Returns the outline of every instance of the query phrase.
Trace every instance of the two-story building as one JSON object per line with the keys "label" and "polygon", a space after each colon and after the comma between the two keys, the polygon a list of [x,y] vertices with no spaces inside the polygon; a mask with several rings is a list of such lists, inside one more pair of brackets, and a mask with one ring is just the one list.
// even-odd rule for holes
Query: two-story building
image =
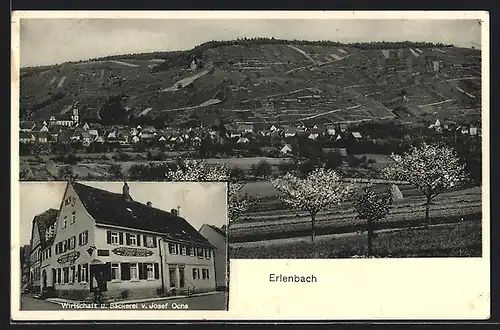
{"label": "two-story building", "polygon": [[226,289],[228,286],[228,264],[227,243],[226,234],[224,230],[213,225],[204,224],[199,231],[210,243],[216,247],[216,250],[214,255],[215,267],[215,276],[217,289]]}
{"label": "two-story building", "polygon": [[105,277],[108,297],[122,299],[130,298],[151,297],[159,295],[214,291],[216,286],[215,282],[214,247],[184,219],[174,214],[154,207],[149,203],[145,204],[134,201],[131,197],[128,184],[124,184],[122,194],[114,193],[75,182],[69,182],[66,188],[55,227],[55,232],[51,254],[42,261],[42,268],[47,276],[46,284],[55,295],[76,299],[84,299],[90,295],[93,275],[100,273]]}

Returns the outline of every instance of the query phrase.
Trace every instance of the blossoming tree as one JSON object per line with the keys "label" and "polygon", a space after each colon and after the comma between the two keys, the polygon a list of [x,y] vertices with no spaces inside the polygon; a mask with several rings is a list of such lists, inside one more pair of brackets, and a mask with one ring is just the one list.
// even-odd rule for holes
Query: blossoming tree
{"label": "blossoming tree", "polygon": [[179,167],[176,171],[170,171],[166,173],[167,180],[176,181],[191,181],[202,182],[219,181],[228,182],[228,219],[230,223],[235,220],[253,204],[252,199],[245,195],[241,195],[240,192],[244,185],[243,183],[235,182],[229,182],[230,176],[230,171],[225,165],[217,164],[209,164],[205,161],[191,160],[185,160],[180,162]]}
{"label": "blossoming tree", "polygon": [[427,229],[430,223],[429,214],[430,202],[443,191],[458,186],[464,182],[466,177],[464,172],[465,168],[452,148],[441,145],[424,143],[419,147],[413,147],[411,151],[402,156],[396,155],[392,155],[393,162],[381,171],[386,178],[406,181],[418,188],[426,198],[426,203],[424,225]]}
{"label": "blossoming tree", "polygon": [[367,256],[372,256],[372,240],[375,236],[375,224],[385,218],[389,213],[392,202],[392,196],[390,192],[379,196],[372,190],[370,186],[366,186],[363,190],[356,198],[353,204],[354,208],[357,213],[357,218],[368,221],[366,229],[367,233],[367,237],[368,251]]}
{"label": "blossoming tree", "polygon": [[311,217],[311,241],[314,241],[315,235],[315,221],[317,213],[329,205],[340,204],[347,196],[350,192],[350,186],[340,181],[340,178],[336,171],[322,168],[317,168],[304,178],[298,177],[288,172],[284,177],[270,181],[275,189],[282,193],[281,200],[286,204],[292,207],[308,212]]}

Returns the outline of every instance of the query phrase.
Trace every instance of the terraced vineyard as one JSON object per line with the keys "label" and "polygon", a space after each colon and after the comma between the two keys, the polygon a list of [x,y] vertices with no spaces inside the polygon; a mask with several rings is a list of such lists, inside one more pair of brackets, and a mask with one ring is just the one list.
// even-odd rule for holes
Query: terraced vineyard
{"label": "terraced vineyard", "polygon": [[221,116],[230,121],[254,123],[337,122],[355,122],[365,120],[399,118],[407,120],[438,116],[444,119],[449,118],[479,116],[481,95],[480,52],[476,50],[451,47],[437,48],[361,49],[350,45],[322,46],[290,43],[284,44],[243,45],[215,46],[204,50],[199,55],[205,65],[193,70],[183,65],[171,65],[159,70],[163,60],[158,58],[145,59],[143,55],[137,55],[139,59],[134,59],[132,55],[111,60],[97,60],[79,63],[70,63],[37,69],[23,69],[21,81],[21,102],[22,116],[40,118],[59,113],[68,105],[76,101],[80,102],[83,118],[93,111],[98,111],[107,98],[114,95],[124,95],[124,106],[135,116],[167,117],[178,123],[194,113],[209,122]]}

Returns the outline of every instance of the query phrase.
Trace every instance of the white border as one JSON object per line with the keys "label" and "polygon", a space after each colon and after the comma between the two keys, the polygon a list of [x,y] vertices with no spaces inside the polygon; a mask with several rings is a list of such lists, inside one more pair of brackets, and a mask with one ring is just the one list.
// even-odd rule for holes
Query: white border
{"label": "white border", "polygon": [[[475,301],[469,312],[458,315],[452,311],[447,312],[425,310],[425,300],[419,305],[422,310],[399,310],[398,305],[406,305],[407,301],[393,301],[393,308],[376,314],[364,312],[361,305],[358,310],[344,310],[343,314],[329,308],[329,301],[325,300],[323,305],[315,305],[315,310],[307,309],[307,305],[298,309],[280,300],[280,293],[285,297],[284,293],[291,290],[271,292],[259,291],[258,284],[251,290],[240,290],[244,287],[235,287],[239,279],[234,277],[236,273],[244,274],[251,271],[252,278],[271,269],[277,269],[282,265],[288,267],[307,264],[318,269],[329,269],[338,273],[340,268],[358,265],[366,271],[366,265],[374,262],[369,260],[320,260],[275,260],[267,263],[261,260],[238,260],[237,267],[231,271],[231,286],[229,302],[229,311],[205,311],[201,312],[189,311],[140,311],[136,312],[126,311],[93,311],[91,315],[92,320],[216,320],[246,319],[267,320],[280,319],[284,320],[305,319],[315,320],[356,319],[484,319],[489,317],[490,250],[489,156],[489,13],[484,11],[337,11],[330,12],[318,11],[180,11],[171,12],[149,11],[37,11],[23,12],[19,11],[12,14],[11,89],[12,124],[11,161],[11,208],[13,212],[11,231],[11,317],[16,320],[89,320],[89,313],[85,311],[19,311],[19,300],[20,278],[16,275],[19,271],[19,224],[14,215],[19,208],[19,156],[18,152],[19,104],[19,18],[108,18],[121,19],[126,18],[175,19],[339,19],[482,19],[482,89],[483,169],[483,257],[466,259],[422,259],[409,263],[410,259],[399,259],[378,261],[376,266],[368,271],[375,277],[378,268],[389,263],[394,271],[400,271],[402,275],[418,277],[419,273],[403,273],[401,267],[405,265],[436,265],[455,265],[455,269],[469,270],[470,274],[448,274],[452,278],[440,285],[460,285],[460,281],[471,278],[471,282],[462,284],[463,288],[473,290],[473,286],[477,285],[479,300]],[[371,290],[378,289],[374,286],[365,288],[364,292],[349,292],[358,298],[364,294],[368,300]],[[447,271],[447,267],[442,266],[436,270],[436,280]],[[426,283],[423,283],[417,290],[426,290]],[[315,299],[321,300],[326,298],[316,294]],[[384,279],[380,278],[379,286],[384,284]],[[473,273],[480,268],[481,275]],[[341,299],[347,297],[342,295],[336,298]],[[302,297],[298,291],[298,300]],[[248,282],[248,286],[256,285]],[[445,301],[447,297],[440,297]]]}

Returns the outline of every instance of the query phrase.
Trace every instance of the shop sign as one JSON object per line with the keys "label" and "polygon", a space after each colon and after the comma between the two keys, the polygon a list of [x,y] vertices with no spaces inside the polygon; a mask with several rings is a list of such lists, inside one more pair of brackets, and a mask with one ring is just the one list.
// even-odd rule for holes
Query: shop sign
{"label": "shop sign", "polygon": [[146,257],[150,256],[154,253],[153,252],[147,249],[143,248],[138,248],[122,247],[118,247],[114,249],[113,248],[112,252],[117,255],[122,256],[142,257]]}
{"label": "shop sign", "polygon": [[61,264],[70,263],[74,263],[76,259],[78,259],[80,255],[80,252],[78,251],[74,251],[67,254],[60,256],[57,260],[57,262]]}

